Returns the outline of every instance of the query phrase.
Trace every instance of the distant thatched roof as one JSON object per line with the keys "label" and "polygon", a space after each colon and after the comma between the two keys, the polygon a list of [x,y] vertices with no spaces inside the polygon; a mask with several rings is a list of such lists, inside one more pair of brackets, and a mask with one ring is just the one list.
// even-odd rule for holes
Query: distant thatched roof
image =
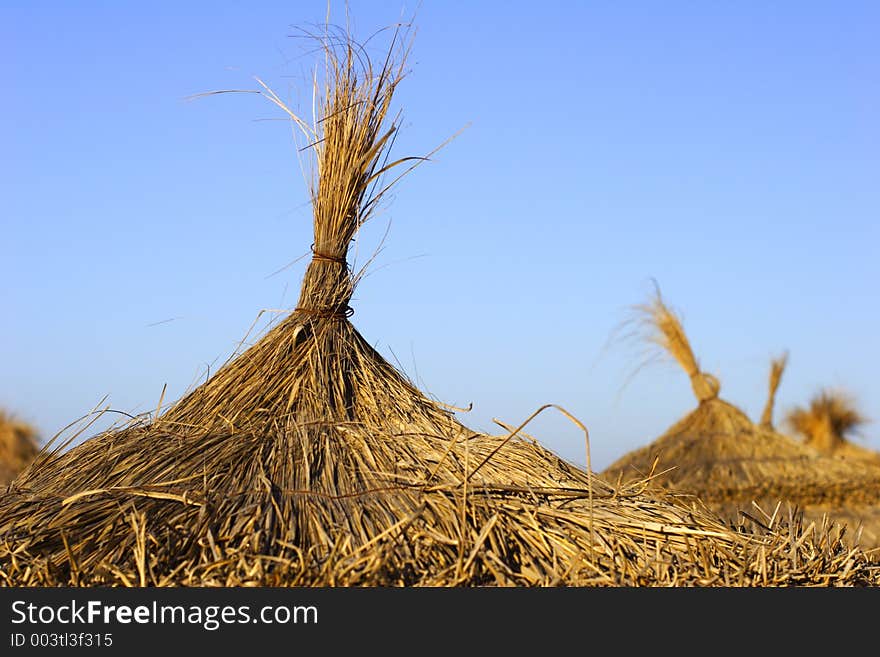
{"label": "distant thatched roof", "polygon": [[0,409],[0,487],[8,484],[33,462],[40,449],[36,430],[29,424],[5,412]]}
{"label": "distant thatched roof", "polygon": [[[257,342],[157,417],[94,436],[72,449],[44,455],[0,500],[0,582],[13,585],[358,585],[653,585],[869,584],[878,581],[864,554],[847,550],[831,532],[732,529],[710,510],[690,508],[665,495],[645,493],[640,483],[618,488],[564,461],[514,431],[495,437],[472,431],[419,390],[380,356],[351,324],[349,301],[359,274],[350,272],[346,257],[351,240],[387,190],[381,176],[407,160],[388,161],[397,123],[386,124],[392,94],[405,71],[395,40],[383,65],[373,68],[364,51],[342,34],[326,42],[326,85],[314,124],[290,116],[307,134],[316,163],[313,196],[315,240],[297,308]],[[262,93],[287,110],[267,88]]]}
{"label": "distant thatched roof", "polygon": [[[804,506],[814,504],[872,504],[880,501],[880,468],[846,462],[828,457],[770,428],[764,423],[756,425],[740,409],[718,397],[720,386],[717,379],[700,371],[680,319],[664,302],[658,291],[651,303],[636,307],[639,319],[649,331],[648,338],[666,349],[683,365],[692,382],[711,381],[711,386],[694,387],[699,402],[697,408],[675,424],[656,440],[619,458],[604,471],[603,475],[610,480],[627,480],[652,475],[657,484],[679,491],[693,494],[716,509],[738,504],[747,506],[754,500],[784,500]],[[769,408],[784,365],[783,360],[772,368]]]}
{"label": "distant thatched roof", "polygon": [[807,407],[795,407],[786,414],[786,422],[794,431],[802,437],[805,444],[827,454],[880,462],[880,453],[852,442],[852,436],[868,420],[859,410],[852,395],[840,390],[822,389],[811,398]]}

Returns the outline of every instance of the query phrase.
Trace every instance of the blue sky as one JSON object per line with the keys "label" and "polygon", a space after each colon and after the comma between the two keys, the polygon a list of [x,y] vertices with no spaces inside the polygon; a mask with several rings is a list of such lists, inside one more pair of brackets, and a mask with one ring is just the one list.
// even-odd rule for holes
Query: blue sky
{"label": "blue sky", "polygon": [[[464,127],[462,134],[402,181],[385,209],[363,233],[361,261],[390,229],[376,263],[355,294],[353,322],[370,342],[438,400],[474,409],[460,417],[475,430],[500,431],[493,418],[516,425],[545,403],[561,405],[589,426],[594,469],[654,439],[696,405],[686,375],[671,362],[658,361],[630,376],[644,358],[640,345],[614,338],[631,305],[647,300],[655,278],[669,303],[681,312],[699,362],[722,381],[722,396],[757,418],[764,402],[769,359],[788,348],[791,358],[779,392],[777,417],[825,386],[844,386],[870,418],[880,416],[878,331],[880,116],[880,7],[872,2],[501,2],[455,3],[426,0],[419,6],[409,75],[395,95],[404,118],[395,154],[423,155]],[[112,408],[135,414],[153,409],[167,384],[166,400],[176,398],[228,356],[262,310],[295,305],[305,254],[311,241],[310,212],[290,127],[265,99],[243,94],[187,100],[190,95],[217,89],[254,88],[259,75],[295,107],[307,99],[309,74],[317,60],[292,33],[324,20],[325,2],[36,2],[5,2],[0,10],[0,49],[6,101],[0,109],[0,216],[2,223],[0,358],[0,405],[36,425],[46,439],[107,397]],[[584,437],[573,424],[551,409],[528,426],[533,436],[565,458],[585,464]],[[363,36],[414,12],[413,3],[350,1],[354,35]],[[880,450],[877,422],[866,425],[860,443]],[[333,20],[344,20],[342,2],[332,6]]]}

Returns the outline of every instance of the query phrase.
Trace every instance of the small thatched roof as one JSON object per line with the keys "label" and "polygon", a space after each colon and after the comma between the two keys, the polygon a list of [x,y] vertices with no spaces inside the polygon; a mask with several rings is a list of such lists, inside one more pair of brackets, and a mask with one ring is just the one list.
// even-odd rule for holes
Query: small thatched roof
{"label": "small thatched roof", "polygon": [[867,423],[867,419],[859,409],[852,395],[837,389],[822,389],[813,396],[806,407],[795,407],[786,414],[786,422],[793,431],[801,436],[805,444],[827,454],[832,454],[849,458],[859,458],[880,463],[880,452],[856,444],[852,439],[861,426]]}
{"label": "small thatched roof", "polygon": [[28,423],[16,418],[4,411],[0,410],[0,486],[5,486],[11,482],[34,461],[40,449],[36,429]]}
{"label": "small thatched roof", "polygon": [[[756,425],[738,408],[719,397],[720,387],[718,379],[701,371],[678,315],[666,305],[659,291],[650,303],[635,307],[638,322],[648,330],[647,339],[661,346],[681,364],[690,378],[698,400],[698,406],[656,440],[619,458],[602,473],[611,481],[652,476],[657,484],[674,490],[693,494],[717,510],[726,512],[733,508],[747,508],[753,500],[768,502],[783,500],[803,506],[822,504],[872,504],[880,501],[880,468],[830,458],[787,436],[776,432],[765,423]],[[771,376],[771,392],[765,419],[772,413],[772,400],[785,363],[784,359],[773,365]]]}
{"label": "small thatched roof", "polygon": [[[642,483],[618,488],[562,460],[519,433],[521,427],[495,437],[470,430],[385,361],[351,324],[349,303],[358,275],[348,270],[348,244],[388,190],[379,181],[405,159],[389,163],[388,152],[398,124],[386,121],[392,94],[403,77],[406,50],[394,39],[387,59],[374,69],[366,53],[343,34],[325,41],[326,81],[313,124],[289,115],[306,132],[315,164],[313,196],[315,240],[297,308],[262,338],[157,417],[97,435],[70,450],[47,453],[0,500],[0,582],[12,585],[654,585],[874,584],[878,578],[864,554],[847,549],[830,529],[777,529],[771,520],[753,530],[733,529],[707,509],[692,508],[664,495],[644,492]],[[262,93],[288,111],[267,87]]]}

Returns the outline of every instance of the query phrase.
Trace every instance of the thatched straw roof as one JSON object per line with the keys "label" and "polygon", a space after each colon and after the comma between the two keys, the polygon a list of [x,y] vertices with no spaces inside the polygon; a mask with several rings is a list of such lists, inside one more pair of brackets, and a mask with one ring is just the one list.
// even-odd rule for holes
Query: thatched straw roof
{"label": "thatched straw roof", "polygon": [[[847,548],[829,528],[776,529],[784,514],[762,522],[769,528],[733,529],[708,510],[689,507],[663,495],[644,493],[641,483],[617,488],[562,460],[514,429],[496,437],[469,430],[386,362],[351,325],[349,303],[358,275],[347,266],[347,246],[386,192],[380,173],[394,170],[387,155],[398,124],[388,120],[392,94],[403,77],[406,49],[393,39],[387,59],[374,69],[365,52],[344,35],[324,42],[326,56],[325,85],[316,105],[320,114],[311,124],[289,114],[308,135],[315,164],[313,195],[315,240],[297,308],[262,338],[161,414],[93,437],[67,451],[57,450],[40,458],[0,501],[0,582],[12,585],[556,585],[873,584],[878,578],[864,554]],[[288,111],[267,87],[262,93]]]}
{"label": "thatched straw roof", "polygon": [[33,462],[40,449],[36,430],[29,424],[16,418],[4,411],[0,410],[0,486],[5,486],[18,476],[25,468]]}
{"label": "thatched straw roof", "polygon": [[812,397],[806,407],[795,407],[786,414],[786,422],[791,429],[802,437],[804,443],[824,453],[853,458],[860,458],[872,461],[880,461],[880,452],[863,447],[853,442],[852,438],[861,426],[867,423],[867,419],[858,408],[852,395],[840,390],[822,389]]}
{"label": "thatched straw roof", "polygon": [[[678,315],[666,305],[658,290],[650,303],[635,307],[636,317],[648,340],[662,347],[681,364],[690,378],[698,401],[698,406],[651,443],[624,455],[609,466],[602,475],[612,481],[653,476],[656,484],[678,491],[693,494],[719,512],[748,508],[753,500],[772,505],[778,499],[804,506],[813,505],[851,505],[872,504],[880,501],[880,468],[831,458],[785,435],[775,432],[765,424],[756,425],[738,408],[719,397],[720,386],[718,379],[701,371]],[[784,365],[783,360],[774,365],[771,377],[771,399],[767,402],[772,414],[772,398]]]}

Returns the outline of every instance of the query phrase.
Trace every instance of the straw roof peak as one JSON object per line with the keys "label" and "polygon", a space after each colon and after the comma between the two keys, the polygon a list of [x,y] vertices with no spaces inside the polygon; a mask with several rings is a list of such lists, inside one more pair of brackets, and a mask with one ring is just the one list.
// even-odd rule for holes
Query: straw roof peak
{"label": "straw roof peak", "polygon": [[768,396],[761,416],[760,425],[769,429],[773,429],[773,413],[777,391],[783,374],[788,362],[788,351],[771,361]]}
{"label": "straw roof peak", "polygon": [[[808,442],[803,443],[775,431],[771,424],[774,399],[788,359],[787,351],[771,363],[769,398],[760,424],[756,424],[739,408],[716,396],[698,394],[699,405],[649,444],[624,454],[602,472],[609,481],[637,479],[654,467],[663,474],[654,478],[657,485],[665,489],[694,495],[726,517],[736,517],[756,501],[786,501],[816,510],[821,505],[863,510],[880,504],[880,469],[865,459],[848,461],[821,453]],[[672,353],[690,375],[699,377],[700,371],[677,317],[660,298],[659,290],[652,303],[639,306],[644,323],[654,331],[648,337]],[[816,399],[810,409],[798,409],[787,418],[805,431],[825,436],[833,434],[831,426],[856,426],[862,416],[842,399],[825,395]]]}
{"label": "straw roof peak", "polygon": [[681,316],[667,305],[662,296],[659,286],[655,283],[655,294],[648,302],[633,306],[634,315],[633,320],[641,330],[644,338],[660,348],[662,352],[672,357],[684,370],[690,380],[692,389],[698,401],[702,403],[718,397],[721,386],[720,381],[712,374],[702,371],[683,326]]}
{"label": "straw roof peak", "polygon": [[789,427],[802,436],[805,443],[825,453],[833,453],[850,444],[850,440],[869,419],[859,410],[854,395],[842,389],[822,388],[810,400],[806,407],[798,406],[790,410],[785,417]]}

